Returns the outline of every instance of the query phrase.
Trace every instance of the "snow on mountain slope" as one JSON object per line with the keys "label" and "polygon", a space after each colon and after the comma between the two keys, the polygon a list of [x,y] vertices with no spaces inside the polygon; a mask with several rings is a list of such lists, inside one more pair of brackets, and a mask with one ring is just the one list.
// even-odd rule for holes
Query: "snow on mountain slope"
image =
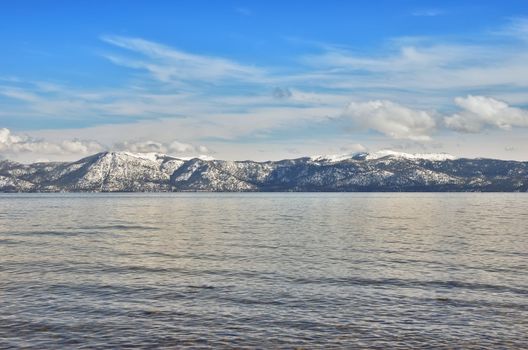
{"label": "snow on mountain slope", "polygon": [[207,191],[254,191],[258,189],[254,184],[248,183],[242,174],[237,174],[237,169],[234,162],[220,161],[207,161],[195,158],[189,161],[184,165],[175,171],[171,179],[171,185],[176,189],[184,190]]}
{"label": "snow on mountain slope", "polygon": [[366,154],[365,160],[369,160],[378,159],[386,157],[391,157],[409,159],[419,159],[435,161],[455,160],[457,158],[449,154],[443,153],[419,153],[413,154],[401,152],[398,152],[390,150],[382,150],[375,152]]}
{"label": "snow on mountain slope", "polygon": [[126,152],[104,152],[73,162],[64,162],[25,164],[0,160],[0,191],[8,192],[107,191],[344,191],[528,191],[528,162],[505,161],[489,159],[457,159],[447,154],[409,154],[390,151],[382,151],[370,154],[360,153],[337,156],[321,156],[265,162],[208,160],[196,158],[185,160],[161,154],[138,154]]}
{"label": "snow on mountain slope", "polygon": [[365,152],[329,155],[318,155],[310,157],[310,161],[318,163],[335,163],[350,159],[361,160],[371,160],[389,157],[407,159],[412,159],[414,160],[419,159],[435,161],[453,160],[457,158],[447,153],[419,153],[413,154],[388,150],[383,150],[370,153]]}
{"label": "snow on mountain slope", "polygon": [[82,174],[71,184],[72,188],[78,188],[84,190],[121,191],[150,191],[169,190],[168,184],[170,177],[174,171],[184,164],[184,161],[164,155],[151,153],[152,154],[139,154],[124,152],[108,152],[99,154],[95,159],[90,159],[82,166],[81,170]]}
{"label": "snow on mountain slope", "polygon": [[23,180],[11,177],[0,175],[0,190],[9,191],[11,191],[24,192],[33,190],[35,186],[34,184],[28,181]]}
{"label": "snow on mountain slope", "polygon": [[317,155],[309,157],[310,161],[318,163],[318,162],[333,163],[339,162],[344,160],[353,158],[355,154],[345,154],[325,155]]}

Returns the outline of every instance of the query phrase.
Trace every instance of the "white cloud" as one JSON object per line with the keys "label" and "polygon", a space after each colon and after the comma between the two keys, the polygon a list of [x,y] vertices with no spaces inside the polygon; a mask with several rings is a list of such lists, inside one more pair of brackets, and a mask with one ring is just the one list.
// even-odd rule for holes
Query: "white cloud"
{"label": "white cloud", "polygon": [[[434,119],[444,120],[441,126],[450,129],[434,134],[436,140],[451,134],[457,143],[460,137],[484,137],[484,135],[462,135],[453,131],[474,132],[494,130],[494,134],[501,134],[501,130],[525,126],[525,111],[511,106],[500,100],[516,105],[528,104],[528,60],[527,19],[516,19],[502,31],[490,32],[480,41],[452,37],[394,38],[368,52],[355,51],[354,47],[318,45],[319,54],[305,57],[295,66],[259,68],[233,60],[204,54],[190,53],[162,44],[138,38],[107,36],[102,38],[111,54],[105,55],[114,63],[131,68],[125,83],[116,82],[106,88],[87,88],[88,84],[66,86],[56,82],[27,81],[14,77],[0,77],[0,97],[4,103],[0,115],[21,130],[32,120],[68,120],[68,125],[80,125],[77,129],[31,131],[31,135],[41,137],[45,140],[32,139],[9,147],[27,150],[37,145],[48,152],[66,152],[85,143],[76,140],[71,146],[58,140],[75,136],[111,145],[124,142],[119,135],[127,135],[127,145],[123,149],[169,153],[207,153],[194,145],[205,139],[219,157],[222,149],[229,149],[224,157],[237,159],[239,154],[252,159],[255,155],[257,141],[262,149],[280,141],[288,144],[279,147],[300,149],[300,155],[314,153],[293,142],[291,135],[298,139],[305,137],[303,130],[316,130],[322,124],[321,133],[311,141],[353,137],[355,141],[370,147],[370,142],[391,142],[395,139],[421,141],[430,139],[438,126]],[[344,115],[358,127],[352,134],[342,133],[331,124],[350,100],[351,95],[357,101],[346,108]],[[453,97],[484,93],[495,98],[472,97],[480,100],[473,105],[464,98],[457,99],[458,113],[439,116],[429,109],[451,110]],[[367,127],[380,133],[377,138],[363,132]],[[130,118],[130,122],[116,122],[117,117]],[[336,151],[346,141],[331,145]],[[523,146],[515,143],[516,151],[521,152]],[[240,147],[239,139],[244,139],[244,147]],[[175,136],[179,139],[170,147]],[[493,112],[481,111],[485,107]]]}
{"label": "white cloud", "polygon": [[528,111],[526,110],[509,106],[507,103],[490,97],[470,95],[466,97],[456,97],[455,102],[462,110],[450,116],[444,118],[445,125],[450,129],[457,131],[471,133],[476,133],[481,131],[486,128],[497,128],[505,130],[509,130],[513,127],[528,127]]}
{"label": "white cloud", "polygon": [[348,144],[340,147],[340,151],[349,153],[364,152],[368,150],[365,146],[359,143],[355,143],[353,144]]}
{"label": "white cloud", "polygon": [[32,138],[28,136],[18,135],[12,134],[10,130],[6,128],[0,128],[0,153],[8,155],[17,155],[21,153],[32,153],[40,155],[67,155],[71,154],[80,155],[85,155],[95,153],[102,150],[103,146],[97,142],[84,140],[66,140],[58,142],[51,142]]}
{"label": "white cloud", "polygon": [[494,33],[496,34],[508,37],[514,37],[523,41],[528,41],[528,18],[523,17],[513,18],[508,25]]}
{"label": "white cloud", "polygon": [[13,134],[8,128],[0,128],[0,158],[8,158],[13,160],[32,161],[39,159],[71,160],[104,151],[110,149],[117,151],[127,151],[137,153],[160,153],[173,155],[188,156],[205,155],[214,153],[204,145],[195,145],[178,141],[162,142],[149,140],[145,141],[124,141],[114,143],[112,147],[107,147],[100,143],[95,141],[74,139],[72,140],[61,140],[51,141],[47,139],[30,137],[32,136]]}
{"label": "white cloud", "polygon": [[112,45],[141,54],[146,58],[143,60],[125,58],[113,55],[106,55],[107,58],[116,64],[138,69],[144,69],[148,71],[157,79],[164,82],[180,82],[188,80],[195,82],[199,80],[209,83],[216,80],[227,79],[236,79],[245,81],[258,79],[262,79],[263,73],[261,70],[253,66],[244,65],[224,58],[202,55],[192,54],[179,50],[154,42],[138,38],[133,38],[117,36],[103,36],[102,40]]}
{"label": "white cloud", "polygon": [[167,142],[161,142],[149,140],[147,141],[126,141],[115,144],[113,148],[119,151],[128,151],[136,153],[159,153],[175,155],[191,155],[211,153],[209,149],[201,144],[197,146],[177,141]]}
{"label": "white cloud", "polygon": [[[437,129],[436,120],[440,115],[436,112],[409,108],[400,104],[386,100],[373,100],[366,102],[351,102],[344,111],[344,117],[350,119],[358,126],[380,132],[394,139],[406,139],[416,141],[430,140],[433,132]],[[471,133],[476,133],[493,128],[503,130],[510,130],[515,127],[528,127],[528,110],[509,106],[507,103],[490,97],[469,95],[455,98],[455,103],[461,110],[451,115],[443,117],[444,127],[458,132]]]}
{"label": "white cloud", "polygon": [[435,130],[436,124],[434,117],[434,112],[412,109],[387,100],[375,100],[366,102],[351,102],[344,111],[344,116],[351,119],[355,123],[364,128],[375,130],[395,139],[408,139],[418,141],[430,140],[430,134]]}
{"label": "white cloud", "polygon": [[473,41],[464,43],[432,37],[411,37],[395,38],[379,48],[373,53],[356,52],[353,48],[328,47],[321,53],[308,55],[301,58],[301,63],[313,69],[297,75],[296,79],[313,82],[323,87],[350,89],[390,89],[395,99],[403,90],[410,90],[417,94],[429,90],[431,94],[469,93],[474,88],[499,91],[506,86],[518,89],[528,88],[528,68],[525,62],[528,60],[527,20],[517,20],[508,26],[507,32],[489,33],[484,41],[478,42]]}
{"label": "white cloud", "polygon": [[153,152],[158,153],[166,153],[166,147],[162,143],[154,141],[145,141],[133,142],[125,141],[114,145],[114,149],[121,151],[128,151],[136,153],[149,153]]}
{"label": "white cloud", "polygon": [[29,102],[35,102],[39,100],[38,96],[32,93],[22,90],[24,89],[10,87],[8,86],[0,86],[0,95],[1,95],[14,99]]}

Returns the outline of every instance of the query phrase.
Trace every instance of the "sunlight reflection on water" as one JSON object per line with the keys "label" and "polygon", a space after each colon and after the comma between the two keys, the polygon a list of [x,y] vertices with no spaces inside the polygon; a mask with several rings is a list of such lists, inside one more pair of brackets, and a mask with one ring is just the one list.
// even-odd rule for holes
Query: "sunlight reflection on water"
{"label": "sunlight reflection on water", "polygon": [[59,347],[184,347],[346,347],[415,348],[448,347],[474,348],[485,347],[523,348],[528,342],[528,195],[512,194],[179,194],[46,194],[0,195],[0,347],[54,348]]}

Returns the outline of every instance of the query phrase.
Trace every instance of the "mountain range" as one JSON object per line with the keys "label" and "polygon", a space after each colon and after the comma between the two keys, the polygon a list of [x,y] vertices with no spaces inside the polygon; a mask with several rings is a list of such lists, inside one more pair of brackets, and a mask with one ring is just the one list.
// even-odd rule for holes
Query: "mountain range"
{"label": "mountain range", "polygon": [[464,192],[468,191],[483,192],[528,192],[528,162],[512,161],[480,158],[474,159],[456,158],[446,154],[411,154],[386,151],[373,153],[359,153],[341,156],[317,156],[266,162],[244,161],[227,161],[197,158],[183,159],[161,154],[138,154],[126,152],[103,152],[72,162],[44,162],[24,164],[7,160],[0,161],[0,192],[171,192],[183,191],[240,192],[253,191],[269,192],[282,191],[333,192],[378,191],[411,192],[420,191],[443,192]]}

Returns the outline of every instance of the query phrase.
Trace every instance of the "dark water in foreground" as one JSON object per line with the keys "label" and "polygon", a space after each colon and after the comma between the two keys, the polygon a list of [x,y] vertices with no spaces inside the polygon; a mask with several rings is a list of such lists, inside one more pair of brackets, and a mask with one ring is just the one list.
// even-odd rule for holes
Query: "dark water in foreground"
{"label": "dark water in foreground", "polygon": [[516,194],[240,194],[78,195],[25,195],[0,195],[0,348],[117,348],[121,347],[306,348],[528,348],[528,195]]}

